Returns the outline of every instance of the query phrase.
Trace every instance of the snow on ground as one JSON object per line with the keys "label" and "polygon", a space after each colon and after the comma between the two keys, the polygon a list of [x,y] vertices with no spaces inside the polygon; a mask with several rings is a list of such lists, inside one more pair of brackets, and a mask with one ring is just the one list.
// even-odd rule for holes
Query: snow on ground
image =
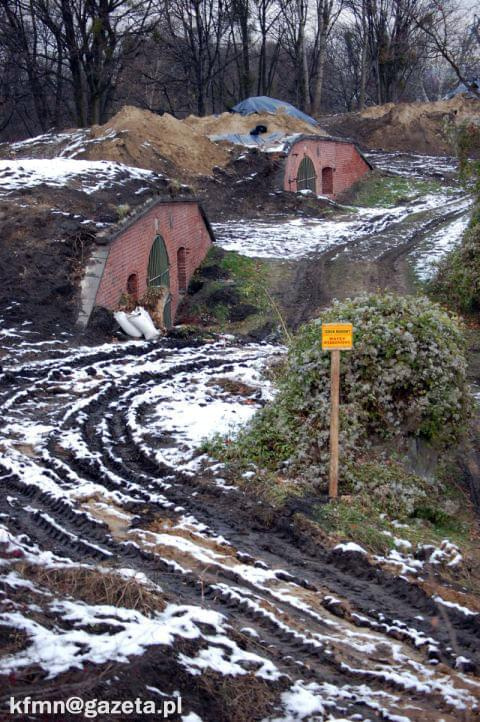
{"label": "snow on ground", "polygon": [[38,186],[44,183],[52,186],[63,187],[74,181],[86,193],[90,194],[126,179],[151,180],[159,175],[149,170],[128,166],[110,161],[98,161],[78,160],[57,157],[49,159],[0,160],[0,194],[5,195],[12,191]]}
{"label": "snow on ground", "polygon": [[[342,659],[346,674],[350,668],[360,684],[308,685],[294,676],[275,717],[284,720],[307,719],[314,709],[322,716],[357,697],[372,711],[381,710],[385,718],[395,719],[391,711],[406,703],[401,691],[414,690],[426,695],[436,695],[457,710],[476,705],[463,680],[439,671],[424,656],[412,658],[411,649],[398,639],[410,639],[415,649],[437,653],[436,643],[418,629],[398,622],[358,616],[359,627],[329,613],[326,595],[303,588],[281,565],[281,558],[269,564],[246,553],[239,534],[234,544],[218,530],[197,519],[204,502],[188,511],[168,495],[185,482],[174,475],[190,464],[198,442],[212,431],[228,431],[232,418],[245,418],[272,394],[260,374],[266,361],[284,350],[265,344],[237,345],[233,339],[224,337],[198,347],[172,349],[162,340],[150,343],[136,341],[93,348],[58,349],[44,346],[45,359],[16,363],[13,354],[4,363],[30,382],[3,404],[3,472],[68,504],[72,512],[80,507],[94,520],[98,509],[115,517],[123,530],[119,543],[150,552],[161,563],[181,574],[199,572],[203,588],[214,593],[215,599],[235,602],[279,634],[327,659]],[[0,624],[25,630],[29,639],[26,648],[0,658],[0,671],[22,670],[34,661],[54,676],[76,665],[133,659],[152,645],[168,645],[187,673],[196,676],[207,670],[238,676],[252,672],[265,681],[278,679],[279,671],[261,644],[254,652],[239,648],[222,615],[199,606],[169,605],[149,618],[137,611],[48,596],[41,602],[53,625],[31,615],[29,609],[7,607],[0,617]],[[109,559],[113,553],[101,543],[97,544],[62,527],[62,519],[40,509],[36,495],[22,509],[83,548],[100,550]],[[53,568],[68,561],[35,549],[5,532],[0,538],[8,553]],[[155,529],[131,526],[134,515],[125,505],[139,499],[161,512]],[[147,469],[133,474],[129,461],[144,457],[169,467],[163,475]],[[199,649],[188,653],[176,649],[178,639],[199,640]],[[391,681],[400,694],[384,695],[377,688]],[[13,573],[6,576],[12,590],[25,581]],[[349,543],[341,546],[343,552],[364,550]],[[169,509],[169,522],[160,524],[162,509]],[[443,553],[453,558],[456,550],[445,543]],[[227,395],[221,379],[233,384]],[[295,613],[302,619],[301,626],[291,619]],[[90,429],[85,428],[101,409]],[[241,391],[234,383],[251,387]]]}
{"label": "snow on ground", "polygon": [[445,156],[429,156],[404,152],[394,152],[373,151],[364,153],[365,155],[375,168],[392,174],[401,176],[421,179],[429,176],[441,179],[445,177],[450,177],[456,173],[458,169],[458,161],[455,157]]}
{"label": "snow on ground", "polygon": [[[391,208],[364,208],[346,209],[331,219],[319,219],[301,218],[285,221],[232,221],[214,224],[214,229],[219,245],[228,250],[233,250],[251,257],[296,260],[313,255],[318,255],[328,249],[355,241],[360,242],[355,255],[361,258],[367,253],[369,258],[391,247],[405,242],[405,233],[411,232],[425,223],[422,214],[450,211],[455,214],[469,207],[470,201],[459,198],[457,194],[431,193],[409,203]],[[412,229],[401,227],[406,221],[412,224]],[[430,251],[430,256],[435,252],[437,244]],[[444,232],[448,234],[448,227]]]}
{"label": "snow on ground", "polygon": [[[210,669],[231,675],[245,675],[255,664],[257,676],[271,680],[279,679],[280,673],[271,662],[253,653],[243,651],[228,636],[223,615],[213,611],[193,606],[168,605],[164,611],[148,617],[135,610],[105,605],[89,605],[79,601],[53,600],[44,607],[48,616],[59,616],[67,630],[57,626],[49,629],[18,611],[7,612],[2,615],[0,623],[27,632],[30,644],[18,653],[0,657],[0,674],[37,665],[52,678],[72,668],[81,668],[87,663],[102,664],[108,661],[127,662],[131,657],[143,654],[146,648],[153,645],[164,645],[173,646],[176,637],[191,639],[201,639],[208,643],[208,647],[202,649],[197,658],[189,658],[182,654],[177,655],[180,663],[194,675],[198,669]],[[89,631],[96,625],[107,625],[111,628],[102,633]],[[205,634],[200,631],[201,625],[209,625],[213,633]]]}
{"label": "snow on ground", "polygon": [[411,256],[414,260],[414,265],[416,273],[420,280],[426,280],[432,276],[439,261],[459,243],[468,225],[470,218],[470,214],[467,210],[465,214],[454,220],[450,223],[436,230],[430,232],[419,246],[414,251]]}

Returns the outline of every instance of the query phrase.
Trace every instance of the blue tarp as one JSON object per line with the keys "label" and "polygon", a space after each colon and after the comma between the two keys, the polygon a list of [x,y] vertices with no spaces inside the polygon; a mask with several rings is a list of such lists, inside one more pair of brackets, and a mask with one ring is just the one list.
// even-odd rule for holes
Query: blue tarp
{"label": "blue tarp", "polygon": [[229,133],[209,136],[210,140],[215,141],[227,141],[234,144],[238,144],[248,146],[263,146],[271,144],[285,138],[285,133],[278,131],[273,133],[256,135],[247,134]]}
{"label": "blue tarp", "polygon": [[248,115],[256,113],[267,113],[274,114],[278,109],[282,109],[288,114],[303,120],[313,125],[318,125],[318,121],[304,113],[288,102],[265,96],[257,96],[248,98],[234,106],[232,111],[244,115]]}

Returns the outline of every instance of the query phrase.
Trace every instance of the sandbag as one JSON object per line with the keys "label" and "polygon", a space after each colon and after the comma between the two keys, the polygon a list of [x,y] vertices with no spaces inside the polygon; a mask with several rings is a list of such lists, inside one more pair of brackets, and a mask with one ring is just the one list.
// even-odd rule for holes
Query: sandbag
{"label": "sandbag", "polygon": [[117,311],[113,313],[113,315],[116,321],[123,331],[129,336],[135,338],[141,338],[143,334],[130,320],[126,312],[122,311]]}
{"label": "sandbag", "polygon": [[151,340],[161,335],[160,332],[156,328],[147,310],[141,307],[137,307],[132,313],[128,314],[128,321],[135,326],[135,327],[146,340]]}

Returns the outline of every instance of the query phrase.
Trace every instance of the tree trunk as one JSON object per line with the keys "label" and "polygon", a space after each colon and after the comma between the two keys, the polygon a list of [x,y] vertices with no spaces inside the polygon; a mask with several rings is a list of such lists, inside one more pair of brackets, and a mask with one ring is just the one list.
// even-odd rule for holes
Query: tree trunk
{"label": "tree trunk", "polygon": [[326,34],[324,32],[319,40],[319,45],[317,62],[316,67],[316,79],[311,107],[311,113],[314,115],[319,115],[321,111],[321,99],[323,87],[327,43]]}

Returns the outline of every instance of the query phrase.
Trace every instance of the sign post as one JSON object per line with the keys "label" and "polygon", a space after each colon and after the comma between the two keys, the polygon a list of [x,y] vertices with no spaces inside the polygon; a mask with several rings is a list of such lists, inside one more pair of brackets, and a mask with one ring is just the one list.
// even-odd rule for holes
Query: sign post
{"label": "sign post", "polygon": [[336,498],[338,494],[339,447],[339,400],[340,378],[340,350],[351,350],[353,346],[353,327],[351,323],[323,323],[322,328],[322,350],[329,350],[331,354],[331,400],[330,423],[330,458],[329,481],[329,498]]}

